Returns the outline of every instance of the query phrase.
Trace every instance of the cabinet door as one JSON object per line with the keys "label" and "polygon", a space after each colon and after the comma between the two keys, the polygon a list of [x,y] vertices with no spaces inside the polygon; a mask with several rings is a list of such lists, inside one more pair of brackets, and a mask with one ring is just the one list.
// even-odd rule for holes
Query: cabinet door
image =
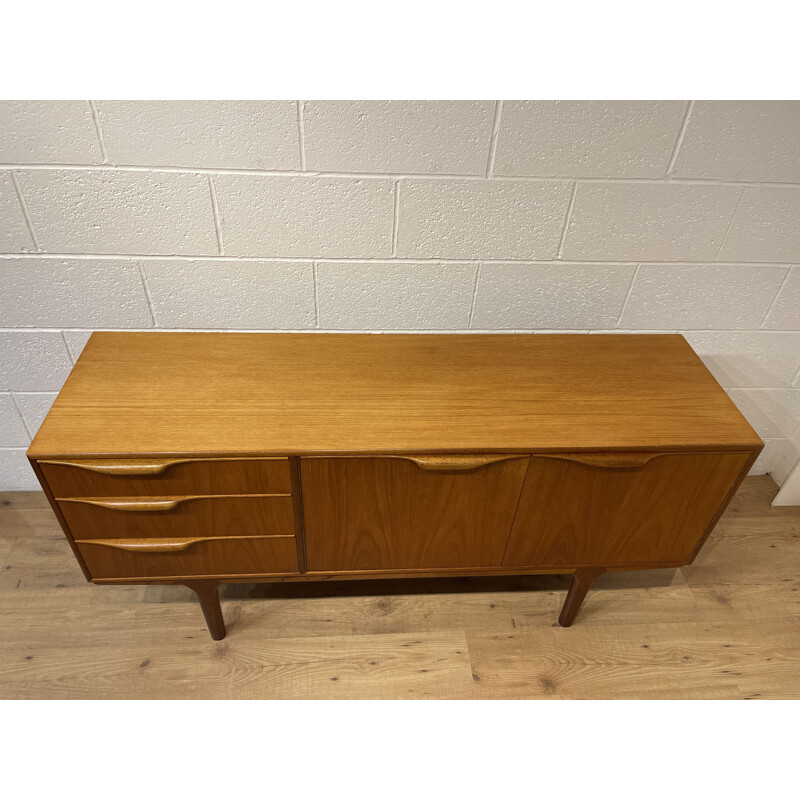
{"label": "cabinet door", "polygon": [[490,456],[312,457],[300,459],[308,571],[399,570],[493,566],[501,565],[529,458],[525,455]]}
{"label": "cabinet door", "polygon": [[503,566],[543,566],[637,564],[687,561],[748,460],[750,453],[619,453],[607,454],[576,453],[547,456],[532,456]]}

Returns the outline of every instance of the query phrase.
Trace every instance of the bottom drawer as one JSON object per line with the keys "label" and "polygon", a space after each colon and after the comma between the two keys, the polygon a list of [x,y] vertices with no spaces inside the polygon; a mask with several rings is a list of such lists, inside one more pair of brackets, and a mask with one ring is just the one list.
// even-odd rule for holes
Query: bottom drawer
{"label": "bottom drawer", "polygon": [[294,536],[264,537],[247,536],[197,539],[188,538],[165,541],[134,539],[113,539],[76,542],[93,579],[136,578],[151,579],[162,578],[227,576],[298,573],[296,540]]}

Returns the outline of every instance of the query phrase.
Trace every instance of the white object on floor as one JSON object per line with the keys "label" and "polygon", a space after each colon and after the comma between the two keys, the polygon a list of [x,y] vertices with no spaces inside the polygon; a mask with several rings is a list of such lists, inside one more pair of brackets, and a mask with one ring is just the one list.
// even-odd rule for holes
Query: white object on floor
{"label": "white object on floor", "polygon": [[789,506],[800,505],[800,461],[798,461],[784,482],[778,493],[772,502],[772,506]]}

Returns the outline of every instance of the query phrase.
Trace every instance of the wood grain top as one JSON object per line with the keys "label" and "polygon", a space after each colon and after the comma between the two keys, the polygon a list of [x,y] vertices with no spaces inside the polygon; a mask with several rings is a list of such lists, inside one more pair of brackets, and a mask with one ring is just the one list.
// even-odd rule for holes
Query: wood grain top
{"label": "wood grain top", "polygon": [[681,335],[602,335],[296,334],[144,332],[94,332],[27,453],[33,458],[123,455],[378,453],[441,453],[664,449],[760,449],[760,439]]}

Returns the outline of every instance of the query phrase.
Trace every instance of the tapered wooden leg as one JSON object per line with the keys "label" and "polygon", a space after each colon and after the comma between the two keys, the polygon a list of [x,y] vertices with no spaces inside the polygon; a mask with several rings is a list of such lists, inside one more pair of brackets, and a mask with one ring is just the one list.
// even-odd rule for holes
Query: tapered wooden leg
{"label": "tapered wooden leg", "polygon": [[226,631],[219,598],[218,582],[210,580],[185,582],[185,585],[196,593],[200,603],[212,639],[221,640],[225,638]]}
{"label": "tapered wooden leg", "polygon": [[563,628],[571,626],[593,581],[607,570],[603,568],[587,568],[577,570],[573,575],[572,581],[560,615],[558,621]]}

